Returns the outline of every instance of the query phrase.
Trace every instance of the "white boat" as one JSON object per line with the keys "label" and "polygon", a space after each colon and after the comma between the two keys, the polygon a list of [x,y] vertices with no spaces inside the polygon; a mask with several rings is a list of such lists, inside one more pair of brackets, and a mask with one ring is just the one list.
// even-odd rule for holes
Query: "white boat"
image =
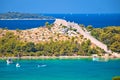
{"label": "white boat", "polygon": [[6,60],[7,64],[9,64],[13,63],[12,59],[8,59]]}
{"label": "white boat", "polygon": [[97,57],[93,57],[93,59],[91,60],[95,61],[99,61],[99,58]]}
{"label": "white boat", "polygon": [[20,64],[18,63],[17,62],[16,67],[20,67]]}
{"label": "white boat", "polygon": [[44,67],[48,66],[44,64],[42,65],[38,65],[38,67]]}
{"label": "white boat", "polygon": [[99,61],[99,59],[98,55],[94,54],[92,58],[93,61]]}

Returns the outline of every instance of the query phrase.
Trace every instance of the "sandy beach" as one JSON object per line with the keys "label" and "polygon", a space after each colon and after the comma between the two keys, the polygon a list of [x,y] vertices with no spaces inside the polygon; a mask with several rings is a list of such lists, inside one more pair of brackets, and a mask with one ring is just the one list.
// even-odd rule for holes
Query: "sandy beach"
{"label": "sandy beach", "polygon": [[[88,58],[92,58],[92,56],[23,56],[18,59],[80,59]],[[99,58],[103,58],[114,59],[120,59],[120,55],[116,57],[114,56],[106,56],[108,57],[104,56],[99,56]],[[13,59],[17,59],[19,58],[17,57],[0,57],[0,59],[4,59],[2,60],[10,58]]]}
{"label": "sandy beach", "polygon": [[[74,59],[87,58],[92,58],[92,56],[23,56],[19,58],[22,59]],[[18,57],[0,57],[0,59],[8,59],[9,58],[14,59],[18,59]]]}

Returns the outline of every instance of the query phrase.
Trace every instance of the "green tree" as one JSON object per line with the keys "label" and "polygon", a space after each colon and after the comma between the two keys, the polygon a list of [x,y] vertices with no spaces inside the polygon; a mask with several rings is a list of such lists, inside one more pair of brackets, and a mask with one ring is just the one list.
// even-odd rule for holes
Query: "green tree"
{"label": "green tree", "polygon": [[52,30],[51,29],[53,25],[52,23],[50,26],[49,22],[46,22],[45,25],[48,29],[48,30]]}
{"label": "green tree", "polygon": [[113,80],[120,80],[120,76],[116,76],[111,79]]}
{"label": "green tree", "polygon": [[31,42],[29,42],[25,45],[26,47],[25,51],[28,52],[35,52],[36,51],[35,46],[35,44]]}
{"label": "green tree", "polygon": [[120,44],[119,46],[120,42],[120,27],[116,27],[112,26],[113,27],[106,27],[101,29],[99,28],[94,29],[91,31],[91,35],[92,35],[96,38],[104,43],[108,46],[108,48],[115,52],[118,52],[119,54],[120,50]]}
{"label": "green tree", "polygon": [[89,31],[92,31],[93,30],[93,26],[91,25],[89,25],[85,28]]}
{"label": "green tree", "polygon": [[110,47],[111,50],[115,52],[120,52],[120,43],[118,42],[114,42]]}

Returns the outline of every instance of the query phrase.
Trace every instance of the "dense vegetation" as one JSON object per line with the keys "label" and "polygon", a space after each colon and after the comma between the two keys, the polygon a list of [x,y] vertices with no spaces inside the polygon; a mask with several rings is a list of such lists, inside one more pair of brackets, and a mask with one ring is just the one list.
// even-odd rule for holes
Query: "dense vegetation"
{"label": "dense vegetation", "polygon": [[42,56],[40,55],[49,56],[62,56],[66,55],[70,56],[75,55],[87,55],[96,54],[94,53],[98,54],[102,52],[102,50],[99,50],[101,49],[95,47],[93,48],[92,49],[90,40],[86,40],[86,39],[80,44],[75,41],[74,38],[69,40],[63,41],[57,41],[55,42],[51,40],[50,42],[39,43],[35,44],[31,42],[23,42],[19,41],[19,37],[14,35],[12,32],[8,32],[1,38],[0,39],[0,56],[19,56],[17,55],[22,56]]}
{"label": "dense vegetation", "polygon": [[55,19],[53,17],[40,15],[36,14],[23,13],[15,12],[10,12],[6,13],[1,13],[0,15],[0,19]]}
{"label": "dense vegetation", "polygon": [[113,27],[106,27],[101,29],[99,28],[95,28],[91,30],[91,34],[96,38],[106,44],[107,44],[108,48],[115,52],[116,52],[120,53],[120,27],[116,27],[112,26]]}
{"label": "dense vegetation", "polygon": [[120,76],[116,76],[111,79],[113,80],[120,80]]}

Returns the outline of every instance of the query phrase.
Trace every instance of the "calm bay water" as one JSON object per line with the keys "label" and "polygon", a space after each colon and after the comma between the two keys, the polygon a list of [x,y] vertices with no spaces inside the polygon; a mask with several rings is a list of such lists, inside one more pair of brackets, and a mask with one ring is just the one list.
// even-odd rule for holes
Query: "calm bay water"
{"label": "calm bay water", "polygon": [[120,14],[45,14],[48,16],[52,16],[56,18],[61,18],[71,22],[75,22],[79,24],[84,24],[85,26],[92,25],[94,25],[92,26],[97,28],[98,27],[103,28],[101,27],[112,26],[120,26]]}
{"label": "calm bay water", "polygon": [[[48,16],[52,16],[56,18],[59,18],[64,19],[68,21],[75,22],[79,24],[84,24],[85,26],[89,25],[93,25],[93,27],[100,27],[100,28],[108,26],[120,26],[120,14],[42,14]],[[28,29],[37,27],[44,26],[45,24],[45,22],[49,22],[50,24],[54,22],[54,20],[0,20],[0,28],[3,28],[7,27],[9,29]]]}
{"label": "calm bay water", "polygon": [[[0,80],[112,80],[110,79],[114,76],[120,75],[120,60],[111,60],[107,62],[93,62],[92,60],[88,59],[78,59],[70,60],[72,59],[63,60],[56,59],[52,60],[24,60],[14,61],[14,63],[10,65],[6,65],[6,62],[4,61],[0,61]],[[17,68],[15,67],[15,63],[18,62],[21,64],[21,67]],[[47,65],[45,66],[38,67],[38,64],[43,65]]]}
{"label": "calm bay water", "polygon": [[55,21],[53,20],[0,20],[0,28],[4,28],[7,27],[9,29],[13,30],[17,29],[21,29],[21,30],[34,28],[44,26],[46,22],[49,22],[51,24]]}

